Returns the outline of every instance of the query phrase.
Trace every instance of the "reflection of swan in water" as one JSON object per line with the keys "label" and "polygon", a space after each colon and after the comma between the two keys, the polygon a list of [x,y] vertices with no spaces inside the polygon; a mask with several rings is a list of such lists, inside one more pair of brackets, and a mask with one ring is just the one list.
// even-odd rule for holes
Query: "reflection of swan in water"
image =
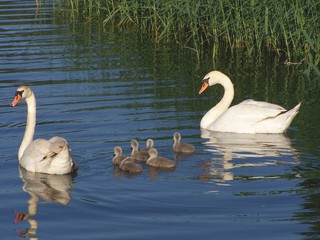
{"label": "reflection of swan in water", "polygon": [[52,175],[39,173],[35,173],[27,171],[21,167],[19,167],[19,171],[20,177],[23,181],[23,185],[22,189],[30,195],[28,202],[28,212],[25,214],[20,212],[16,212],[16,217],[14,222],[16,223],[23,220],[27,221],[30,225],[26,231],[18,231],[21,237],[33,237],[32,239],[37,239],[35,237],[38,226],[37,221],[32,217],[36,216],[39,199],[40,198],[47,202],[53,202],[62,204],[67,205],[71,200],[70,193],[73,185],[72,182],[72,175],[69,174],[65,175]]}
{"label": "reflection of swan in water", "polygon": [[[241,134],[217,132],[201,129],[201,137],[209,140],[203,143],[208,147],[204,151],[212,152],[216,157],[211,159],[209,163],[209,169],[210,175],[216,176],[220,179],[227,181],[228,180],[233,180],[235,177],[231,171],[231,169],[246,167],[259,167],[275,165],[287,165],[298,164],[295,155],[297,154],[295,149],[291,146],[291,142],[289,138],[282,134]],[[250,179],[264,178],[268,178],[265,176],[251,176]],[[271,178],[275,178],[280,176],[268,176]]]}

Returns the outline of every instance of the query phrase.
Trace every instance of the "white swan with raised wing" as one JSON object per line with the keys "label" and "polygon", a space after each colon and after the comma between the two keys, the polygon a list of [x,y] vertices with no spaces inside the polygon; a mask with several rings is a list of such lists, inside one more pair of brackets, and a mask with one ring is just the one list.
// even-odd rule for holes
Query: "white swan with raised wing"
{"label": "white swan with raised wing", "polygon": [[265,102],[249,99],[242,102],[229,108],[234,96],[234,90],[233,85],[229,77],[218,71],[211,71],[202,79],[202,86],[198,93],[201,94],[208,86],[212,86],[216,84],[220,84],[224,87],[225,91],[224,95],[220,102],[208,111],[203,117],[200,123],[200,128],[221,132],[246,133],[256,134],[257,133],[281,133],[285,132],[298,112],[301,102],[292,109],[288,111],[281,106]]}
{"label": "white swan with raised wing", "polygon": [[71,151],[66,140],[61,137],[54,137],[48,140],[40,139],[33,140],[36,123],[36,102],[35,95],[29,86],[20,86],[17,90],[13,102],[9,105],[16,106],[21,99],[25,99],[28,108],[26,128],[23,139],[20,146],[18,154],[19,164],[28,171],[51,174],[66,174],[71,172],[77,167],[71,156],[70,151]]}

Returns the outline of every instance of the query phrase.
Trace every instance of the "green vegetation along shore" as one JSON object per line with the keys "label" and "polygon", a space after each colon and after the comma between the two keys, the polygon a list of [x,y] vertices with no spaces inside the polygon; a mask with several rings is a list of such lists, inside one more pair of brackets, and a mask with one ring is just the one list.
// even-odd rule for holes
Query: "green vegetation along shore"
{"label": "green vegetation along shore", "polygon": [[70,10],[73,20],[81,18],[90,21],[98,19],[103,20],[104,24],[113,24],[122,29],[137,30],[150,35],[158,42],[174,41],[192,50],[201,58],[204,52],[209,52],[214,59],[223,48],[232,54],[237,51],[242,50],[251,57],[260,56],[268,52],[277,56],[288,64],[305,64],[305,73],[320,75],[320,2],[316,0],[299,0],[285,1],[263,0],[234,1],[228,0],[142,0],[138,1],[132,0],[59,0],[59,7]]}

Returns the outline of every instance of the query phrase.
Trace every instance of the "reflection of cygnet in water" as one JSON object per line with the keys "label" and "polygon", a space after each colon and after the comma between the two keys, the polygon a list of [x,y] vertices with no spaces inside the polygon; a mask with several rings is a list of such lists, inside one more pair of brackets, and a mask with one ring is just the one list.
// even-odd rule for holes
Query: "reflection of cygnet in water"
{"label": "reflection of cygnet in water", "polygon": [[37,221],[33,219],[37,212],[37,208],[40,197],[45,201],[50,202],[61,203],[59,204],[67,205],[71,200],[70,194],[73,186],[72,181],[72,177],[70,174],[64,175],[53,175],[49,174],[35,173],[27,171],[21,167],[19,167],[20,178],[22,179],[23,185],[22,189],[30,195],[28,202],[28,213],[24,214],[19,212],[16,212],[15,224],[23,220],[27,221],[30,225],[26,232],[22,231],[18,232],[25,237],[35,235],[38,227]]}

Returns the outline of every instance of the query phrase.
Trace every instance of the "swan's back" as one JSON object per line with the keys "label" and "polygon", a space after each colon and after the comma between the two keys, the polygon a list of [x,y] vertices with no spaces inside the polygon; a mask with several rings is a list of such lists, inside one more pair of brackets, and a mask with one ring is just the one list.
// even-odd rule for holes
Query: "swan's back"
{"label": "swan's back", "polygon": [[242,102],[239,104],[231,107],[225,112],[215,121],[207,128],[210,130],[221,132],[248,133],[254,134],[257,133],[283,133],[287,129],[298,112],[301,102],[294,108],[289,111],[278,105],[265,102],[255,101],[250,99]]}
{"label": "swan's back", "polygon": [[33,172],[38,172],[50,174],[65,174],[69,173],[74,170],[75,164],[71,156],[71,151],[66,140],[60,137],[54,137],[48,140],[42,139],[37,139],[31,142],[25,150],[20,160],[20,165],[27,170]]}

